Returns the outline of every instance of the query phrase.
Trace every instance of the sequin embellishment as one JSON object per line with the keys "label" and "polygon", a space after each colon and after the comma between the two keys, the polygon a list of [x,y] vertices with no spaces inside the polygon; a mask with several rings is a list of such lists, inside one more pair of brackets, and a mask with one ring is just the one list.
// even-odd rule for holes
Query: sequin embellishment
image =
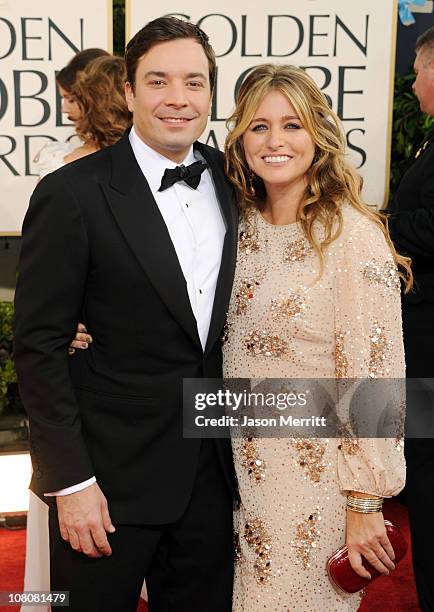
{"label": "sequin embellishment", "polygon": [[265,330],[253,330],[246,335],[245,340],[245,345],[248,353],[253,356],[280,357],[286,355],[289,351],[289,346],[287,342],[275,334],[269,333]]}
{"label": "sequin embellishment", "polygon": [[236,314],[240,315],[245,313],[250,302],[255,296],[255,292],[260,285],[260,281],[253,279],[243,279],[240,283],[238,287],[235,295],[236,309]]}
{"label": "sequin embellishment", "polygon": [[379,285],[383,285],[392,290],[400,290],[400,278],[396,266],[393,261],[386,261],[380,264],[374,259],[365,264],[362,272],[364,277],[372,284]]}
{"label": "sequin embellishment", "polygon": [[345,335],[340,331],[335,331],[335,349],[333,355],[335,362],[335,374],[336,378],[346,378],[348,373],[348,358],[346,353],[344,349],[344,341]]}
{"label": "sequin embellishment", "polygon": [[303,296],[294,292],[289,291],[287,296],[280,296],[271,300],[271,315],[274,320],[279,319],[293,319],[299,317],[304,313],[306,306]]}
{"label": "sequin embellishment", "polygon": [[385,366],[386,357],[391,348],[392,344],[387,338],[385,332],[385,327],[381,325],[376,321],[369,337],[370,341],[370,355],[368,369],[369,377],[374,378],[372,377],[386,376],[389,370]]}
{"label": "sequin embellishment", "polygon": [[305,239],[301,238],[288,243],[284,251],[283,258],[285,262],[303,262],[312,250],[312,248],[308,242]]}
{"label": "sequin embellishment", "polygon": [[405,445],[403,436],[397,436],[395,439],[395,449],[401,454],[404,450],[404,445]]}
{"label": "sequin embellishment", "polygon": [[234,532],[233,536],[234,554],[234,562],[236,563],[240,561],[241,559],[241,549],[240,544],[239,533],[238,532]]}
{"label": "sequin embellishment", "polygon": [[227,318],[224,324],[222,336],[221,340],[221,344],[223,345],[229,340],[229,336],[232,325],[232,324]]}
{"label": "sequin embellishment", "polygon": [[337,434],[341,439],[338,449],[343,450],[346,454],[354,456],[360,453],[360,448],[358,439],[354,437],[350,425],[347,423],[342,423],[337,429]]}
{"label": "sequin embellishment", "polygon": [[271,578],[271,561],[272,541],[263,524],[259,518],[253,521],[246,523],[245,526],[244,538],[249,546],[253,549],[256,555],[256,559],[254,566],[257,581],[260,585],[266,582]]}
{"label": "sequin embellishment", "polygon": [[244,438],[242,445],[242,465],[247,471],[249,477],[255,481],[258,482],[265,479],[265,470],[266,466],[264,461],[259,458],[257,449],[252,437]]}
{"label": "sequin embellishment", "polygon": [[325,444],[314,439],[300,438],[302,439],[292,440],[292,444],[299,454],[298,463],[307,473],[312,482],[316,483],[320,482],[321,475],[326,468],[326,464],[323,460],[323,458],[326,448]]}
{"label": "sequin embellishment", "polygon": [[247,254],[258,252],[261,250],[261,245],[257,239],[256,234],[252,231],[249,232],[244,230],[240,232],[238,246],[239,244],[239,250]]}
{"label": "sequin embellishment", "polygon": [[317,527],[317,523],[321,520],[319,513],[319,509],[318,509],[302,522],[297,525],[295,540],[291,540],[291,544],[295,550],[296,560],[297,564],[301,564],[304,569],[310,568],[310,557],[313,549],[317,548],[320,532]]}

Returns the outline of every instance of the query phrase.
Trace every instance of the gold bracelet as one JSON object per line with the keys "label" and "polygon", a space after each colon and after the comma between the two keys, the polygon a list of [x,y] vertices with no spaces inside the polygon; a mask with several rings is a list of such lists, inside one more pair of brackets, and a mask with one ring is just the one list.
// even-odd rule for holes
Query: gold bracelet
{"label": "gold bracelet", "polygon": [[383,498],[374,498],[356,497],[349,494],[347,497],[347,508],[354,511],[362,513],[369,513],[382,512]]}
{"label": "gold bracelet", "polygon": [[382,509],[381,507],[376,509],[361,509],[357,507],[352,506],[348,504],[347,506],[347,510],[353,511],[355,512],[364,514],[377,513],[382,511]]}
{"label": "gold bracelet", "polygon": [[356,505],[371,507],[377,507],[375,506],[380,505],[384,502],[381,498],[376,500],[366,500],[368,499],[355,498],[351,496],[348,496],[347,501],[349,503]]}

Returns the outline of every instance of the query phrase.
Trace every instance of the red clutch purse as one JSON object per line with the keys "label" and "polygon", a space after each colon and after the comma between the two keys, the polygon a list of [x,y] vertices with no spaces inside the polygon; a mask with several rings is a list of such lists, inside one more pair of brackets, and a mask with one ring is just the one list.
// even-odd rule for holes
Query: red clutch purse
{"label": "red clutch purse", "polygon": [[[347,545],[344,545],[335,552],[327,561],[327,570],[330,580],[335,588],[346,593],[354,593],[369,585],[374,579],[381,575],[368,561],[362,557],[362,564],[368,570],[371,575],[371,580],[359,576],[352,568],[349,561]],[[390,521],[384,520],[387,534],[395,554],[395,567],[405,555],[407,551],[407,543],[402,534]]]}

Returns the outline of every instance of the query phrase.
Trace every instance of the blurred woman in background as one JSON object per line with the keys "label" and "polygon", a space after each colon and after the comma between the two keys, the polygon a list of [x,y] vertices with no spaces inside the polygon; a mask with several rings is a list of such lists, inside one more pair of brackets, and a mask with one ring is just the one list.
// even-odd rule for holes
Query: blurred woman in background
{"label": "blurred woman in background", "polygon": [[[56,83],[59,92],[62,97],[62,113],[75,125],[76,121],[80,118],[81,111],[72,93],[73,88],[80,72],[84,70],[88,64],[99,57],[110,56],[108,52],[102,49],[94,48],[90,48],[79,52],[75,55],[65,67],[60,70],[56,77]],[[80,141],[74,132],[67,140],[66,142],[58,141],[47,143],[36,156],[34,161],[37,166],[37,170],[40,177],[60,167],[64,162],[64,157],[73,151],[78,145]]]}
{"label": "blurred woman in background", "polygon": [[68,110],[68,116],[74,120],[76,133],[80,141],[74,145],[70,142],[66,143],[54,143],[43,149],[40,154],[38,167],[40,178],[66,164],[117,142],[124,132],[131,124],[131,116],[126,105],[123,90],[126,76],[123,58],[107,55],[95,58],[86,68],[77,74],[76,80],[69,93],[65,106]]}

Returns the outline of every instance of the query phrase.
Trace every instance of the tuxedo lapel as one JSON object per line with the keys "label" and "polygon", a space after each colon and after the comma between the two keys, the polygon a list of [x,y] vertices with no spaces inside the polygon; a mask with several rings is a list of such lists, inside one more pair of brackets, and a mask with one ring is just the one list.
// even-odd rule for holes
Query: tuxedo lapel
{"label": "tuxedo lapel", "polygon": [[237,244],[238,214],[233,191],[225,176],[221,162],[216,158],[217,152],[196,142],[195,147],[200,153],[208,164],[210,169],[218,200],[226,222],[227,229],[224,240],[221,262],[216,288],[210,326],[206,344],[205,353],[209,351],[220,337],[224,323],[231,293],[235,269]]}
{"label": "tuxedo lapel", "polygon": [[196,321],[190,303],[185,279],[166,225],[147,182],[136,160],[129,141],[127,133],[121,140],[111,148],[112,173],[109,185],[101,185],[111,210],[122,233],[150,281],[174,317],[197,345],[201,347]]}

